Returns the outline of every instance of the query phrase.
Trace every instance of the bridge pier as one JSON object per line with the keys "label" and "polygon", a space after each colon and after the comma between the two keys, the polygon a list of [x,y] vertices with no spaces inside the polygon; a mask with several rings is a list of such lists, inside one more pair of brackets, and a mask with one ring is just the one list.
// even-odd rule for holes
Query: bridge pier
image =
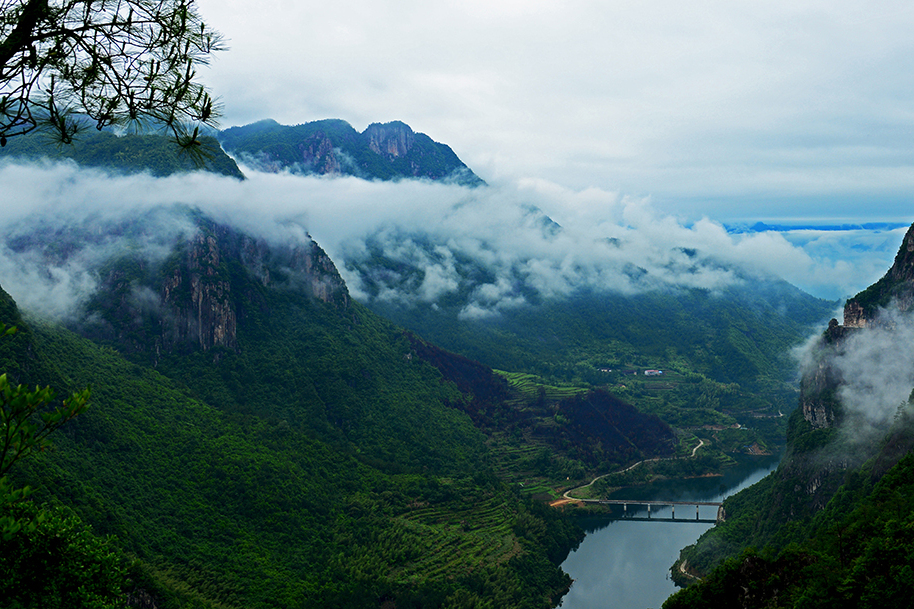
{"label": "bridge pier", "polygon": [[671,506],[672,512],[672,519],[675,520],[675,505],[673,505]]}
{"label": "bridge pier", "polygon": [[699,505],[696,505],[696,520],[699,520]]}
{"label": "bridge pier", "polygon": [[647,504],[648,510],[648,519],[652,518],[651,517],[651,504]]}

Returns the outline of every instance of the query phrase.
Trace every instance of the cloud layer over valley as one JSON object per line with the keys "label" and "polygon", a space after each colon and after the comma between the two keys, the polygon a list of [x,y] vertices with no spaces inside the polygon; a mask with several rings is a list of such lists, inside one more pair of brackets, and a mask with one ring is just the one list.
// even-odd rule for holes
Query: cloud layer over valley
{"label": "cloud layer over valley", "polygon": [[[162,178],[145,176],[113,177],[67,164],[5,164],[0,169],[8,205],[0,226],[5,243],[0,251],[0,283],[24,308],[55,317],[63,315],[95,288],[94,270],[109,248],[133,247],[158,257],[166,250],[170,236],[126,242],[97,239],[74,255],[42,257],[13,238],[38,228],[52,240],[80,228],[90,237],[106,224],[147,214],[143,221],[162,225],[163,235],[176,235],[191,228],[173,215],[150,213],[156,208],[178,204],[198,208],[219,220],[274,242],[305,239],[308,232],[334,259],[356,298],[367,297],[363,277],[352,269],[367,256],[379,253],[394,263],[402,262],[422,271],[410,279],[380,278],[381,291],[376,297],[398,302],[431,304],[460,290],[470,290],[466,316],[488,315],[503,307],[521,304],[529,293],[548,298],[582,288],[628,292],[667,286],[719,289],[757,275],[777,275],[815,294],[832,298],[852,294],[877,279],[888,265],[886,252],[866,249],[852,261],[838,260],[834,251],[798,246],[778,232],[732,234],[708,218],[688,225],[654,210],[649,202],[598,189],[570,190],[545,181],[524,180],[517,185],[473,189],[415,181],[394,183],[344,179],[309,178],[245,171],[250,179],[243,182],[202,173]],[[468,284],[461,272],[470,264],[484,273]]]}

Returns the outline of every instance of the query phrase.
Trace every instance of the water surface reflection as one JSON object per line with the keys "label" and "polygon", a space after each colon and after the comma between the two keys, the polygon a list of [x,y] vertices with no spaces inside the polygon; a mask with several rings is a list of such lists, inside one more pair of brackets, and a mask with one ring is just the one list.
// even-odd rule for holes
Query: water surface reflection
{"label": "water surface reflection", "polygon": [[[642,609],[659,607],[677,588],[669,578],[669,569],[678,556],[681,548],[694,542],[711,524],[694,522],[695,510],[681,506],[675,515],[684,522],[651,522],[619,520],[612,517],[582,518],[580,522],[588,534],[578,549],[569,555],[562,567],[575,581],[561,606],[565,609]],[[723,477],[707,478],[674,482],[667,481],[618,492],[611,498],[622,499],[637,499],[718,501],[758,481],[777,467],[778,457],[745,459]],[[658,518],[671,518],[671,508],[653,509],[652,516]],[[717,508],[703,507],[701,518],[713,518]],[[647,516],[646,509],[637,515]],[[621,507],[616,513],[621,515]]]}

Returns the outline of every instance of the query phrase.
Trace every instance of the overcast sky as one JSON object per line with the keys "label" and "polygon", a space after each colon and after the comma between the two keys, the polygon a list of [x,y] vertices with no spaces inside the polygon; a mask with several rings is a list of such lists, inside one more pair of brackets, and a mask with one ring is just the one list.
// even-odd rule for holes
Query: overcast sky
{"label": "overcast sky", "polygon": [[269,117],[290,125],[325,118],[342,118],[361,131],[370,123],[400,120],[450,147],[489,183],[514,183],[528,177],[575,189],[595,187],[629,196],[649,197],[657,208],[688,221],[707,215],[715,220],[800,218],[914,220],[910,202],[914,183],[914,4],[894,0],[872,3],[846,1],[690,2],[656,0],[647,2],[506,0],[297,2],[289,0],[199,0],[206,21],[225,34],[230,51],[219,54],[204,76],[224,104],[224,128]]}

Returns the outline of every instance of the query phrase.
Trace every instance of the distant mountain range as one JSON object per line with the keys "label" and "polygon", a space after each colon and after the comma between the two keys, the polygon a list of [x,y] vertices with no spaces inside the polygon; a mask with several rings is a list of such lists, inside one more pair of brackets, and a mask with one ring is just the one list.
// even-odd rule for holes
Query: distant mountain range
{"label": "distant mountain range", "polygon": [[41,133],[11,138],[5,147],[0,148],[0,157],[70,159],[82,165],[127,173],[147,172],[161,176],[200,169],[244,179],[235,159],[259,171],[272,172],[288,172],[300,175],[349,176],[372,180],[422,179],[473,187],[486,185],[447,145],[435,142],[427,135],[415,132],[403,122],[374,123],[360,133],[345,121],[336,119],[321,120],[293,126],[285,126],[268,119],[244,126],[230,128],[201,138],[203,145],[202,163],[181,152],[172,138],[156,133],[116,135],[108,131],[89,129],[79,133],[72,145],[60,145]]}
{"label": "distant mountain range", "polygon": [[218,136],[225,150],[243,162],[261,171],[288,171],[292,173],[340,176],[345,175],[378,180],[423,179],[448,182],[468,186],[478,186],[486,184],[468,168],[447,145],[435,142],[427,135],[415,132],[403,122],[373,123],[360,133],[343,120],[328,119],[292,126],[284,126],[272,120],[265,120],[245,126],[226,129]]}
{"label": "distant mountain range", "polygon": [[888,222],[844,223],[839,224],[821,223],[773,224],[762,222],[757,222],[751,225],[745,224],[729,224],[724,226],[728,232],[737,234],[757,232],[785,232],[806,230],[813,231],[851,231],[856,230],[879,231],[887,231],[907,227],[907,223]]}

